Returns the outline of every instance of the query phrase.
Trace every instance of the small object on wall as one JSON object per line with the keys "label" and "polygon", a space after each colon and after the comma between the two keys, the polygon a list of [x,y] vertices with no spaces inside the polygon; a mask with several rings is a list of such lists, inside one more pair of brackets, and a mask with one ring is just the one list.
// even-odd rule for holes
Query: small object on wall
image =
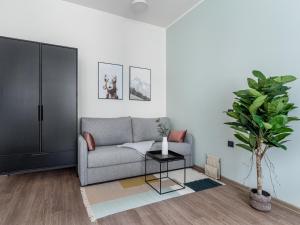
{"label": "small object on wall", "polygon": [[205,173],[206,175],[215,179],[220,179],[221,177],[221,167],[220,158],[210,154],[207,154],[205,168]]}
{"label": "small object on wall", "polygon": [[233,148],[234,146],[234,142],[232,141],[228,141],[228,147],[229,147]]}
{"label": "small object on wall", "polygon": [[142,68],[138,67],[130,66],[129,69],[130,76],[129,81],[129,100],[146,101],[151,101],[151,70],[146,68]]}
{"label": "small object on wall", "polygon": [[108,63],[100,62],[98,64],[98,98],[101,99],[109,99],[122,100],[123,98],[123,66],[124,65]]}

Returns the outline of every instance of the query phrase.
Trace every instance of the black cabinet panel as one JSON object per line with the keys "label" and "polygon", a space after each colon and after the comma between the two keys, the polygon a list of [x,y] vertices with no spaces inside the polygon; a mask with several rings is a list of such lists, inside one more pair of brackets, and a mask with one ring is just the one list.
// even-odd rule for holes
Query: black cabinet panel
{"label": "black cabinet panel", "polygon": [[10,39],[0,37],[0,155],[9,155],[18,154],[39,152],[39,126],[38,115],[39,93],[39,44],[30,42]]}
{"label": "black cabinet panel", "polygon": [[75,166],[76,158],[76,151],[67,151],[65,152],[58,152],[46,154],[24,154],[8,156],[0,156],[0,174],[5,174],[10,172],[14,172],[26,170],[32,170],[44,168],[62,167],[69,166]]}
{"label": "black cabinet panel", "polygon": [[77,50],[75,49],[61,47],[49,45],[42,45],[42,97],[43,111],[42,144],[42,151],[48,153],[53,152],[76,151],[77,147],[77,75]]}

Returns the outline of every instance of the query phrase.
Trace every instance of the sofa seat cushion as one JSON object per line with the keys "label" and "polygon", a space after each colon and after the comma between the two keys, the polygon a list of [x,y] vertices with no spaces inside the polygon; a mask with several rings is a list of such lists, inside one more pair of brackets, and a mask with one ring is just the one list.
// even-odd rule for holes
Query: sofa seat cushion
{"label": "sofa seat cushion", "polygon": [[95,151],[90,151],[88,154],[88,166],[89,168],[102,167],[115,165],[143,161],[144,157],[135,150],[130,148],[126,148],[114,146],[102,146],[100,147],[96,147]]}
{"label": "sofa seat cushion", "polygon": [[[156,141],[162,141],[162,136],[161,138],[157,128],[158,127],[158,123],[156,122],[157,118],[132,118],[133,141],[134,142],[138,142],[155,140]],[[170,127],[170,122],[168,118],[166,117],[162,117],[159,121],[167,125],[166,126]]]}
{"label": "sofa seat cushion", "polygon": [[122,117],[120,118],[81,118],[81,132],[88,132],[92,134],[95,140],[96,146],[105,146],[116,145],[125,143],[132,142],[132,132],[131,117]]}
{"label": "sofa seat cushion", "polygon": [[[182,143],[168,142],[169,150],[170,150],[182,155],[192,155],[192,149],[191,144],[187,143]],[[152,150],[161,150],[162,144],[161,142],[157,142],[155,143],[154,143],[151,149]]]}

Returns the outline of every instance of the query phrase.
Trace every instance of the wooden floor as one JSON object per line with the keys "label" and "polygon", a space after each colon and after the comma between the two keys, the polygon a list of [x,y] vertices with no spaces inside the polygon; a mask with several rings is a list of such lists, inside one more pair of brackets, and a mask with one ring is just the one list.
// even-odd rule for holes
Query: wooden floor
{"label": "wooden floor", "polygon": [[139,224],[152,225],[190,225],[194,224],[213,225],[268,225],[272,224],[277,225],[300,225],[300,214],[274,204],[271,213],[264,213],[258,212],[248,206],[248,201],[247,194],[239,189],[229,185],[224,186],[175,198],[136,209],[131,210],[101,219],[94,223],[90,222],[81,199],[78,178],[73,169],[64,169],[55,171],[9,176],[0,176],[0,225],[93,225],[97,224],[108,225],[135,225]]}

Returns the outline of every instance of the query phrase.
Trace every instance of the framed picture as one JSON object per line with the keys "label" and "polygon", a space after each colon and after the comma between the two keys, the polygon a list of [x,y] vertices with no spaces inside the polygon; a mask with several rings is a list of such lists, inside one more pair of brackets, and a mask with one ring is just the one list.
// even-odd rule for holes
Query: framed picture
{"label": "framed picture", "polygon": [[100,62],[98,64],[98,98],[101,99],[109,99],[122,100],[123,98],[123,66],[124,65],[108,63]]}
{"label": "framed picture", "polygon": [[129,100],[146,101],[151,101],[151,70],[146,68],[143,68],[131,66],[129,68],[130,77],[129,78]]}

